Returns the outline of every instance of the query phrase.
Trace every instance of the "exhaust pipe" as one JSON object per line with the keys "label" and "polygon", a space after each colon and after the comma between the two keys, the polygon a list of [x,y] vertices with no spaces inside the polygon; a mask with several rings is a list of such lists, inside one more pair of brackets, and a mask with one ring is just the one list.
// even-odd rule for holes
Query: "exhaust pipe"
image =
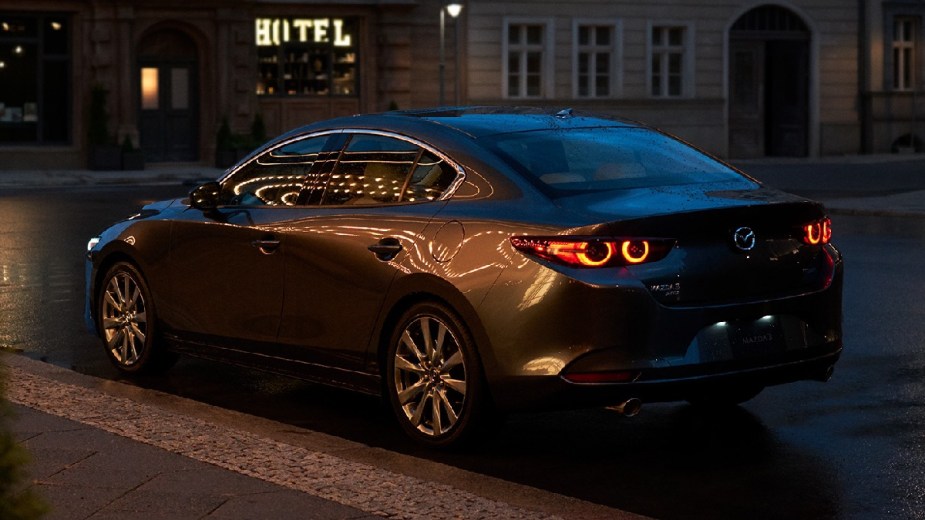
{"label": "exhaust pipe", "polygon": [[638,398],[632,398],[616,405],[606,407],[606,409],[616,412],[626,417],[634,417],[641,411],[642,403]]}
{"label": "exhaust pipe", "polygon": [[828,382],[833,375],[834,371],[834,365],[829,365],[825,370],[821,372],[817,378],[818,381],[823,382]]}

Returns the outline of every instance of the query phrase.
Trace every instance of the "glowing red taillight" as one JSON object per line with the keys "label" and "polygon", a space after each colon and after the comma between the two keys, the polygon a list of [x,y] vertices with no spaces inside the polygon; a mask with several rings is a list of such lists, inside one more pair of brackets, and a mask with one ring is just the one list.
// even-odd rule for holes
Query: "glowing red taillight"
{"label": "glowing red taillight", "polygon": [[804,243],[811,245],[820,245],[829,243],[832,235],[832,224],[830,218],[824,218],[802,226]]}
{"label": "glowing red taillight", "polygon": [[660,260],[666,256],[673,245],[674,240],[647,238],[597,238],[575,237],[528,237],[520,236],[509,239],[517,250],[527,254],[566,265],[577,267],[599,267],[632,265]]}

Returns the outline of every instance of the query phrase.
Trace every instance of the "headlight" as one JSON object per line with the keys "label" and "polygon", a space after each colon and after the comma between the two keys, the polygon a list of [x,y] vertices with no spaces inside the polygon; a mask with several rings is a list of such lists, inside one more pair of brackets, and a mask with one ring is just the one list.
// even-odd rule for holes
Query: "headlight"
{"label": "headlight", "polygon": [[100,242],[100,237],[98,236],[90,239],[87,244],[87,251],[89,252],[93,250],[96,245]]}

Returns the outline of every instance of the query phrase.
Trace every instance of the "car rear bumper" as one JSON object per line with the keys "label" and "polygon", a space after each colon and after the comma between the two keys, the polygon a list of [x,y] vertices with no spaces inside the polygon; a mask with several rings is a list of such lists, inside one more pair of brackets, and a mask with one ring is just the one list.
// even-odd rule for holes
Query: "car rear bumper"
{"label": "car rear bumper", "polygon": [[675,367],[642,369],[636,372],[633,381],[624,382],[576,383],[561,376],[537,377],[515,377],[495,382],[492,386],[497,405],[501,408],[511,410],[573,408],[613,405],[631,399],[638,399],[643,402],[665,402],[686,400],[706,390],[743,387],[758,388],[805,380],[828,381],[842,352],[842,342],[838,340],[819,347],[746,360],[726,361]]}

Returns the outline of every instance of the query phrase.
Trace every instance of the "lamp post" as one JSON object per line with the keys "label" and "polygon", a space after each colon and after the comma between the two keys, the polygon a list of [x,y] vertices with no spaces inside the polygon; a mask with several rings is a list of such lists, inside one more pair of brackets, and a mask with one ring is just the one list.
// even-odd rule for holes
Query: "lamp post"
{"label": "lamp post", "polygon": [[[439,105],[443,107],[445,100],[445,15],[449,14],[452,19],[456,20],[463,8],[462,4],[456,3],[452,3],[441,6],[440,12],[440,35],[439,58]],[[459,75],[458,64],[458,29],[455,34],[457,39],[457,47],[456,52],[457,58],[456,62],[457,66],[456,75]],[[457,78],[455,96],[458,104],[459,99],[458,77]]]}

